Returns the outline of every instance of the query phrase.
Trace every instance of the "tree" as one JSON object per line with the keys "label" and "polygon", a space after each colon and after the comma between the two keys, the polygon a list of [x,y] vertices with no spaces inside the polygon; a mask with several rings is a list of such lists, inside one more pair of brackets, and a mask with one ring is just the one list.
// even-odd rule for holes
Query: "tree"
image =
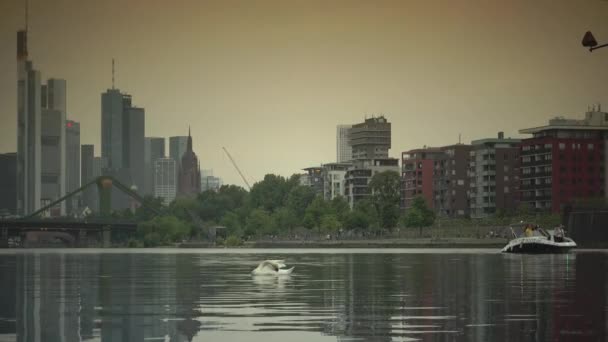
{"label": "tree", "polygon": [[191,227],[190,225],[174,216],[158,216],[150,220],[138,224],[137,232],[144,242],[144,246],[149,247],[164,245],[174,242],[180,241],[187,238],[191,233]]}
{"label": "tree", "polygon": [[220,222],[222,226],[226,227],[228,235],[242,236],[242,226],[241,221],[238,215],[232,211],[225,214],[222,218]]}
{"label": "tree", "polygon": [[377,211],[373,203],[368,199],[364,199],[356,202],[354,206],[352,211],[348,215],[346,221],[346,227],[349,229],[366,229],[364,230],[377,229],[379,226],[379,219]]}
{"label": "tree", "polygon": [[317,196],[310,204],[305,210],[304,221],[304,225],[308,228],[320,228],[321,221],[321,217],[327,214],[331,214],[331,209],[328,203],[321,196]]}
{"label": "tree", "polygon": [[301,221],[303,219],[306,209],[312,202],[315,199],[316,195],[313,189],[309,187],[305,186],[298,185],[291,188],[291,189],[287,196],[286,205],[295,215],[297,219]]}
{"label": "tree", "polygon": [[254,184],[251,190],[250,195],[251,203],[254,208],[261,208],[269,212],[271,212],[284,205],[288,193],[290,184],[284,177],[271,174],[267,174],[262,181]]}
{"label": "tree", "polygon": [[326,214],[321,217],[320,228],[324,231],[330,232],[334,232],[339,230],[342,228],[342,224],[334,214]]}
{"label": "tree", "polygon": [[298,220],[292,210],[286,207],[282,207],[275,211],[272,216],[273,221],[276,226],[278,231],[287,231],[289,232],[298,225]]}
{"label": "tree", "polygon": [[147,208],[152,208],[159,212],[163,210],[164,207],[162,198],[157,198],[148,195],[143,198],[143,204],[135,210],[134,218],[138,221],[143,221],[150,220],[158,214]]}
{"label": "tree", "polygon": [[275,233],[276,227],[271,217],[268,212],[262,209],[258,208],[252,210],[247,218],[246,223],[245,234],[249,236],[265,234],[270,234]]}
{"label": "tree", "polygon": [[390,229],[395,227],[398,221],[399,215],[400,187],[401,182],[400,175],[394,171],[386,171],[375,174],[371,179],[369,184],[372,194],[372,199],[380,220],[380,227]]}
{"label": "tree", "polygon": [[348,214],[349,215],[350,211],[350,207],[348,203],[345,198],[341,196],[338,196],[333,198],[330,202],[330,204],[332,211],[336,214],[336,218],[341,222],[343,226],[345,225]]}
{"label": "tree", "polygon": [[435,213],[428,207],[424,198],[418,196],[413,199],[411,207],[407,209],[404,218],[404,225],[407,227],[418,227],[420,230],[420,235],[422,235],[422,228],[427,227],[432,225],[435,219]]}

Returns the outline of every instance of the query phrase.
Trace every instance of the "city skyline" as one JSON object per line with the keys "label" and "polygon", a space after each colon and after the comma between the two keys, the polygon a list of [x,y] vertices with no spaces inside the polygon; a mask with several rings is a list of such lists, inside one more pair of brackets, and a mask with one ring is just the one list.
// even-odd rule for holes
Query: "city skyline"
{"label": "city skyline", "polygon": [[[457,5],[447,1],[417,2],[382,1],[378,3],[350,2],[285,4],[271,1],[225,3],[221,2],[192,3],[178,8],[168,5],[149,6],[146,2],[130,2],[119,16],[111,16],[114,2],[94,4],[63,0],[51,2],[31,1],[28,41],[29,55],[45,78],[66,78],[69,96],[67,118],[81,123],[81,144],[94,144],[97,151],[101,151],[99,94],[111,88],[111,58],[117,58],[116,87],[136,97],[138,105],[146,108],[146,136],[178,136],[191,124],[202,167],[215,169],[226,183],[244,184],[220,148],[227,146],[249,179],[260,180],[266,172],[287,176],[309,165],[335,161],[335,126],[341,123],[361,122],[365,115],[384,113],[393,125],[392,158],[411,148],[454,144],[461,133],[463,142],[494,135],[499,129],[512,137],[521,137],[517,129],[539,125],[556,115],[576,116],[593,103],[608,103],[608,94],[602,84],[607,75],[605,50],[590,53],[579,45],[584,32],[592,29],[600,41],[608,40],[608,31],[603,20],[608,4],[601,1],[575,2],[500,2],[464,1]],[[0,3],[0,74],[10,76],[0,79],[0,152],[16,152],[15,32],[24,26],[23,1],[12,0]],[[104,28],[110,17],[114,25]],[[144,55],[154,56],[143,62]]]}

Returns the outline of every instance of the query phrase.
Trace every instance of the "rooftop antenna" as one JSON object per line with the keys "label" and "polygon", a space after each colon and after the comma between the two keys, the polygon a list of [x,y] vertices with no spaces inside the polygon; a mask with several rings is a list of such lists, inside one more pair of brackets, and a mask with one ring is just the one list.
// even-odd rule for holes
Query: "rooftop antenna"
{"label": "rooftop antenna", "polygon": [[461,133],[459,133],[458,142],[458,144],[461,144]]}
{"label": "rooftop antenna", "polygon": [[115,61],[113,57],[112,60],[112,89],[115,89]]}

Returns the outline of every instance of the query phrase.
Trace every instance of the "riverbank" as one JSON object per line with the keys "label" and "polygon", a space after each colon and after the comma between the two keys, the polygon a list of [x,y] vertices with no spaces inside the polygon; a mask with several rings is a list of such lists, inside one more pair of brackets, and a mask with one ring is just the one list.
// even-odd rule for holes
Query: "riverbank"
{"label": "riverbank", "polygon": [[[266,240],[248,241],[243,243],[242,248],[500,248],[504,247],[508,240],[501,238],[486,238],[482,239],[470,238],[447,238],[443,239],[423,238],[417,238],[415,239],[380,239],[358,240]],[[177,245],[181,248],[210,248],[219,247],[208,243],[200,242],[188,242]]]}

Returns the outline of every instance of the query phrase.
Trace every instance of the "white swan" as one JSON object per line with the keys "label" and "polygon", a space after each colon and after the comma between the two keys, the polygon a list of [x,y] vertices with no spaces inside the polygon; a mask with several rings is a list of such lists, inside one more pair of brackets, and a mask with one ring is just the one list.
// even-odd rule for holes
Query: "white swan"
{"label": "white swan", "polygon": [[292,273],[294,267],[287,269],[285,263],[284,265],[284,260],[265,260],[258,265],[258,267],[251,272],[254,275],[287,275]]}

